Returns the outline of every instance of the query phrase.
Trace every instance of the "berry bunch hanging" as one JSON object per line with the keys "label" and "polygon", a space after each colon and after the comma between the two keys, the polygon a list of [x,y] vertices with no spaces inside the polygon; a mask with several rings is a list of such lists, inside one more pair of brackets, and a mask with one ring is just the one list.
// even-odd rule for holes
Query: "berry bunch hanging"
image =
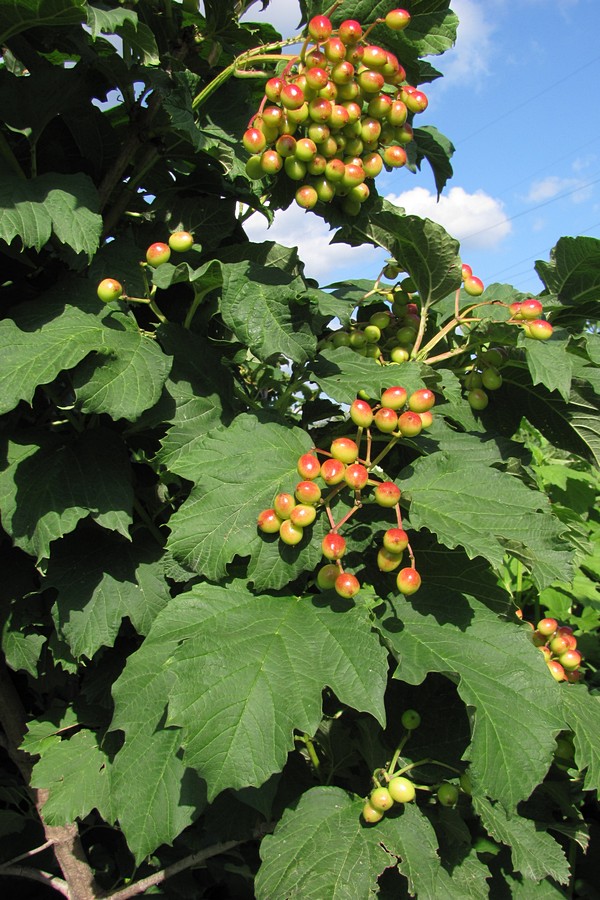
{"label": "berry bunch hanging", "polygon": [[244,148],[251,154],[246,166],[247,175],[253,179],[279,175],[298,183],[295,195],[296,203],[307,210],[340,197],[343,210],[348,215],[357,215],[370,193],[369,185],[382,171],[402,167],[408,162],[405,146],[413,140],[412,118],[427,109],[428,99],[424,92],[407,83],[405,69],[394,54],[367,40],[374,25],[384,24],[393,31],[403,30],[411,22],[407,10],[394,9],[365,29],[356,19],[344,20],[336,30],[327,16],[318,14],[308,22],[308,33],[299,56],[290,59],[283,71],[266,82],[264,96],[243,137]]}
{"label": "berry bunch hanging", "polygon": [[[350,407],[350,419],[357,427],[356,441],[349,437],[338,437],[332,441],[329,450],[316,448],[298,458],[297,469],[302,480],[297,483],[293,492],[280,492],[274,499],[272,507],[262,510],[257,518],[257,527],[265,534],[278,534],[282,542],[289,545],[299,544],[319,512],[325,511],[330,527],[322,541],[321,550],[327,561],[316,574],[316,583],[321,590],[334,589],[342,597],[351,598],[360,590],[360,584],[355,575],[345,570],[342,561],[348,545],[340,530],[363,505],[364,492],[371,488],[374,501],[382,508],[392,510],[395,517],[394,525],[386,530],[377,553],[377,565],[381,572],[397,572],[396,585],[401,594],[408,595],[415,593],[421,585],[421,577],[415,566],[415,559],[407,533],[404,529],[400,507],[401,490],[394,482],[375,478],[373,470],[400,439],[415,437],[432,422],[431,410],[435,403],[435,394],[425,387],[410,394],[401,386],[392,386],[383,391],[380,402],[374,405],[363,399],[356,399]],[[353,493],[353,504],[340,520],[335,522],[331,502],[344,490]],[[383,434],[389,435],[389,440],[375,459],[371,459],[372,441],[371,426]],[[405,550],[408,554],[410,565],[400,568]],[[361,459],[360,448],[364,438],[366,455]]]}
{"label": "berry bunch hanging", "polygon": [[580,681],[582,674],[580,670],[582,655],[577,649],[577,640],[570,626],[561,626],[556,619],[547,617],[538,621],[537,626],[532,635],[533,643],[543,654],[549,669],[554,679],[559,682],[564,681],[574,683]]}

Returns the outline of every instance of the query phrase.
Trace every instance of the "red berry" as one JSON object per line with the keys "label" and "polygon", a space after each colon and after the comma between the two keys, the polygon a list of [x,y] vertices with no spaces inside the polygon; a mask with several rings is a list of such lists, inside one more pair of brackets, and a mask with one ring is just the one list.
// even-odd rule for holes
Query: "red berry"
{"label": "red berry", "polygon": [[471,275],[464,279],[464,289],[467,294],[471,296],[480,296],[484,290],[483,282],[478,277]]}
{"label": "red berry", "polygon": [[320,473],[320,464],[316,456],[311,453],[305,453],[299,459],[297,465],[298,472],[303,479],[310,480],[317,478]]}
{"label": "red berry", "polygon": [[360,589],[360,584],[357,578],[352,573],[344,572],[337,576],[334,587],[339,596],[348,599],[352,598]]}
{"label": "red berry", "polygon": [[338,37],[345,45],[358,43],[358,42],[362,36],[362,27],[358,21],[349,19],[341,23],[338,29]]}
{"label": "red berry", "polygon": [[104,278],[99,284],[97,288],[97,294],[100,300],[105,303],[108,303],[120,298],[122,296],[123,290],[122,285],[114,279],[110,278]]}
{"label": "red berry", "polygon": [[270,508],[262,511],[259,515],[257,521],[257,525],[260,530],[267,534],[271,534],[279,532],[282,521],[277,515],[274,509]]}
{"label": "red berry", "polygon": [[291,511],[295,506],[296,504],[293,494],[283,492],[278,494],[275,498],[273,505],[275,512],[280,519],[289,519]]}
{"label": "red berry", "polygon": [[314,506],[306,504],[298,504],[290,511],[290,521],[294,524],[302,528],[304,528],[312,524],[316,517],[316,510]]}
{"label": "red berry", "polygon": [[265,148],[267,143],[266,138],[263,132],[257,128],[253,127],[247,129],[242,138],[243,145],[247,152],[254,154],[262,153]]}
{"label": "red berry", "polygon": [[387,481],[377,485],[374,492],[376,502],[381,506],[387,508],[392,508],[398,503],[401,497],[401,491],[393,482]]}
{"label": "red berry", "polygon": [[297,483],[295,490],[295,497],[300,503],[309,504],[317,504],[321,497],[321,490],[317,484],[309,480],[305,480]]}
{"label": "red berry", "polygon": [[552,618],[544,618],[538,622],[537,626],[537,630],[543,635],[549,636],[554,634],[558,627],[558,623],[556,619]]}
{"label": "red berry", "polygon": [[401,569],[397,576],[397,586],[399,591],[405,595],[410,595],[418,591],[421,584],[421,578],[418,572],[413,567],[408,567]]}
{"label": "red berry", "polygon": [[347,484],[354,490],[360,490],[366,486],[369,475],[368,471],[365,466],[359,463],[354,463],[347,467],[344,474],[344,478]]}
{"label": "red berry", "polygon": [[405,165],[407,161],[407,154],[403,147],[396,145],[391,145],[393,146],[386,147],[383,153],[383,160],[385,164],[393,168],[401,167]]}
{"label": "red berry", "polygon": [[473,276],[472,275],[472,268],[467,264],[462,264],[461,271],[461,276],[463,280],[467,277]]}
{"label": "red berry", "polygon": [[422,421],[420,416],[417,412],[407,411],[400,415],[398,419],[398,428],[403,436],[412,437],[417,436],[421,431],[423,427]]}
{"label": "red berry", "polygon": [[346,467],[343,461],[333,458],[324,461],[321,466],[320,475],[327,485],[335,485],[341,483],[344,479],[344,475]]}
{"label": "red berry", "polygon": [[520,307],[521,318],[525,320],[531,320],[538,319],[541,315],[543,311],[543,306],[541,302],[534,298],[530,298],[521,302]]}
{"label": "red berry", "polygon": [[342,535],[332,531],[325,535],[322,541],[322,551],[324,556],[330,560],[336,560],[341,558],[344,554],[346,550],[346,542]]}
{"label": "red berry", "polygon": [[353,463],[358,459],[359,451],[357,444],[352,439],[343,437],[332,440],[330,451],[333,457],[347,464]]}
{"label": "red berry", "polygon": [[384,433],[391,433],[397,430],[398,424],[398,417],[395,410],[385,407],[381,407],[376,413],[374,417],[374,423],[378,430]]}
{"label": "red berry", "polygon": [[383,544],[386,549],[395,554],[401,554],[406,548],[409,542],[407,533],[401,528],[391,528],[386,531],[383,537]]}
{"label": "red berry", "polygon": [[167,262],[172,254],[168,244],[157,242],[149,246],[146,253],[146,259],[149,265],[155,268]]}
{"label": "red berry", "polygon": [[551,338],[553,331],[553,326],[548,322],[541,319],[537,319],[528,323],[528,330],[527,332],[528,336],[536,340],[544,341]]}
{"label": "red berry", "polygon": [[402,386],[392,386],[383,391],[381,401],[383,407],[387,407],[393,410],[398,410],[405,406],[407,398],[407,392]]}
{"label": "red berry", "polygon": [[275,76],[268,80],[265,85],[265,94],[270,101],[275,102],[279,101],[282,89],[285,83],[282,78]]}
{"label": "red berry", "polygon": [[301,108],[305,101],[305,97],[303,91],[295,84],[286,83],[282,86],[280,97],[280,102],[283,107],[288,110],[297,110]]}
{"label": "red berry", "polygon": [[420,413],[430,410],[435,404],[435,395],[430,389],[425,388],[416,391],[411,394],[408,400],[409,410]]}
{"label": "red berry", "polygon": [[316,41],[323,41],[330,37],[332,30],[332,24],[329,18],[324,15],[316,15],[308,22],[308,34]]}
{"label": "red berry", "polygon": [[352,404],[350,408],[350,416],[355,425],[365,428],[367,428],[372,424],[373,418],[373,412],[370,404],[366,401],[357,398]]}

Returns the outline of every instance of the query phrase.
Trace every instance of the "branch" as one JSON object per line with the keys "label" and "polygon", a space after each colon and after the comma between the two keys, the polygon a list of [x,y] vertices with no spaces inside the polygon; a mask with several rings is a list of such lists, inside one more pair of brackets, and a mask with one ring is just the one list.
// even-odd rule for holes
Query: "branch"
{"label": "branch", "polygon": [[47,886],[52,888],[70,900],[71,896],[67,882],[60,878],[42,871],[23,866],[7,866],[0,868],[0,875],[5,876],[20,877],[40,882]]}
{"label": "branch", "polygon": [[231,841],[214,845],[189,856],[156,873],[141,880],[125,888],[104,896],[108,900],[123,900],[143,893],[150,887],[161,884],[169,878],[188,868],[198,866],[211,857],[224,853],[244,843],[244,841]]}

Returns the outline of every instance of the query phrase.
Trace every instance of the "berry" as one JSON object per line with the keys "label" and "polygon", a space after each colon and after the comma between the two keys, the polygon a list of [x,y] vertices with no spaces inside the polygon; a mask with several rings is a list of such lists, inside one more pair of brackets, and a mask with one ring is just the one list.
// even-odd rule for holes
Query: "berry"
{"label": "berry", "polygon": [[360,589],[360,584],[357,578],[353,574],[346,572],[342,572],[336,579],[334,587],[338,595],[346,599],[350,599],[357,594]]}
{"label": "berry", "polygon": [[401,724],[408,730],[414,730],[420,726],[421,722],[421,716],[416,710],[410,709],[402,713]]}
{"label": "berry", "polygon": [[426,411],[419,414],[421,419],[422,424],[422,428],[428,428],[432,425],[433,421],[433,416],[430,411]]}
{"label": "berry", "polygon": [[387,407],[393,410],[398,410],[405,406],[407,398],[407,392],[402,386],[392,386],[383,391],[381,401],[383,407]]}
{"label": "berry", "polygon": [[473,795],[472,794],[472,785],[470,777],[465,773],[461,774],[459,779],[460,787],[463,792],[469,796]]}
{"label": "berry", "polygon": [[248,128],[241,139],[244,147],[249,153],[254,154],[262,153],[266,149],[267,141],[263,132],[259,129],[255,127]]}
{"label": "berry", "polygon": [[502,377],[496,368],[491,366],[482,372],[482,381],[483,387],[489,390],[498,390],[502,384]]}
{"label": "berry", "polygon": [[479,296],[483,293],[484,287],[483,282],[477,276],[469,275],[464,280],[464,289],[467,294],[471,296]]}
{"label": "berry", "polygon": [[384,547],[379,549],[377,556],[377,564],[380,571],[385,572],[390,572],[395,570],[401,564],[402,558],[402,553],[395,553],[390,551]]}
{"label": "berry", "polygon": [[[297,110],[301,108],[305,101],[305,96],[302,89],[295,84],[287,83],[283,85],[279,99],[282,106],[283,107],[288,110]],[[263,115],[266,113],[263,110]]]}
{"label": "berry", "polygon": [[403,9],[394,9],[387,13],[385,19],[385,23],[387,27],[394,31],[400,31],[406,28],[410,21],[410,15],[408,11]]}
{"label": "berry", "polygon": [[297,465],[297,471],[302,478],[308,480],[314,480],[320,473],[320,464],[316,456],[311,453],[305,453],[299,459]]}
{"label": "berry", "polygon": [[537,630],[543,635],[549,636],[554,635],[558,627],[558,623],[556,619],[552,618],[544,618],[538,622],[537,626]]}
{"label": "berry", "polygon": [[314,506],[306,504],[298,504],[290,511],[290,521],[294,524],[302,528],[306,527],[312,524],[316,517],[316,510]]}
{"label": "berry", "polygon": [[381,787],[373,790],[369,797],[369,802],[373,808],[380,812],[384,812],[389,809],[390,809],[394,801],[387,787]]}
{"label": "berry", "polygon": [[289,519],[291,511],[295,506],[296,504],[293,494],[283,492],[278,494],[275,498],[273,505],[275,512],[280,519]]}
{"label": "berry", "polygon": [[342,22],[338,29],[338,37],[345,45],[352,44],[356,44],[362,36],[362,27],[358,21],[349,19]]}
{"label": "berry", "polygon": [[581,653],[575,649],[568,649],[559,655],[559,661],[565,670],[573,670],[578,668],[582,661]]}
{"label": "berry", "polygon": [[281,525],[279,534],[282,541],[288,545],[296,545],[301,541],[304,533],[303,528],[289,519],[285,519]]}
{"label": "berry", "polygon": [[528,330],[527,332],[528,336],[536,340],[544,341],[550,339],[553,332],[553,328],[551,324],[545,320],[537,319],[528,323]]}
{"label": "berry", "polygon": [[171,251],[168,245],[160,242],[156,242],[149,246],[146,252],[146,259],[149,265],[155,268],[165,263],[170,259]]}
{"label": "berry", "polygon": [[266,174],[273,175],[278,173],[281,169],[283,165],[283,158],[274,150],[265,150],[261,156],[261,165],[262,171]]}
{"label": "berry", "polygon": [[314,505],[321,499],[321,490],[317,484],[310,480],[305,480],[297,483],[295,490],[295,498],[301,503]]}
{"label": "berry", "polygon": [[521,302],[520,308],[521,318],[527,320],[531,320],[538,319],[542,313],[543,309],[542,303],[538,300],[534,298],[531,298]]}
{"label": "berry", "polygon": [[477,388],[470,390],[467,396],[468,401],[472,409],[479,411],[485,409],[488,405],[489,399],[485,391]]}
{"label": "berry", "polygon": [[332,32],[332,24],[329,18],[324,15],[316,15],[308,22],[308,34],[316,41],[323,41],[328,39]]}
{"label": "berry", "polygon": [[401,497],[401,491],[393,482],[387,481],[379,484],[377,486],[374,493],[376,502],[381,506],[387,508],[392,508],[398,503]]}
{"label": "berry", "polygon": [[342,535],[332,531],[325,535],[322,541],[322,551],[324,556],[328,559],[333,561],[341,558],[344,554],[346,550],[346,542]]}
{"label": "berry", "polygon": [[295,200],[298,206],[306,210],[314,208],[319,198],[316,189],[311,185],[303,185],[296,191]]}
{"label": "berry", "polygon": [[468,277],[472,276],[472,268],[467,264],[462,264],[461,269],[461,277],[463,280]]}
{"label": "berry", "polygon": [[97,295],[102,302],[108,303],[120,298],[123,293],[122,285],[114,279],[110,278],[104,278],[99,284],[97,288]]}
{"label": "berry", "polygon": [[411,595],[419,590],[421,583],[421,578],[418,572],[413,567],[407,567],[400,570],[396,578],[398,590],[404,595]]}
{"label": "berry", "polygon": [[350,408],[350,416],[355,425],[360,427],[367,428],[372,424],[373,418],[373,412],[369,403],[363,400],[357,399],[352,404]]}
{"label": "berry", "polygon": [[515,319],[522,319],[521,315],[522,301],[515,301],[509,305],[509,309],[511,316]]}
{"label": "berry", "polygon": [[346,467],[342,461],[334,458],[332,458],[324,461],[324,462],[321,466],[320,475],[327,485],[335,485],[341,483],[344,479],[344,475]]}
{"label": "berry", "polygon": [[455,785],[447,782],[443,782],[438,789],[437,794],[438,799],[441,805],[448,807],[452,807],[456,805],[459,795],[459,790]]}
{"label": "berry", "polygon": [[273,534],[279,532],[282,520],[276,513],[274,509],[270,508],[262,511],[258,516],[257,523],[258,528],[263,532],[267,534]]}
{"label": "berry", "polygon": [[384,433],[393,433],[398,427],[398,418],[397,414],[392,408],[382,407],[375,413],[374,422],[378,430]]}
{"label": "berry", "polygon": [[407,533],[402,528],[391,528],[386,531],[383,537],[383,546],[390,552],[396,554],[402,554],[408,545],[409,542]]}
{"label": "berry", "polygon": [[354,463],[347,467],[344,473],[344,479],[349,486],[354,490],[360,490],[366,486],[369,475],[368,471],[365,466],[359,463]]}
{"label": "berry", "polygon": [[362,814],[363,818],[367,823],[371,824],[379,822],[383,817],[383,813],[379,811],[374,809],[371,805],[369,801],[366,801],[363,807]]}
{"label": "berry", "polygon": [[435,404],[435,394],[430,390],[425,388],[416,391],[411,394],[408,399],[408,405],[410,410],[414,412],[421,413],[430,410]]}
{"label": "berry", "polygon": [[175,252],[185,252],[193,247],[194,240],[193,235],[186,231],[178,231],[172,233],[169,237],[168,242],[171,249]]}
{"label": "berry", "polygon": [[321,567],[318,572],[316,581],[318,586],[321,590],[328,590],[334,588],[335,582],[340,572],[339,567],[332,562]]}
{"label": "berry", "polygon": [[404,166],[407,161],[407,154],[403,147],[396,145],[391,145],[393,146],[386,147],[383,153],[383,160],[385,164],[392,168],[398,168]]}
{"label": "berry", "polygon": [[562,665],[556,660],[550,660],[546,662],[551,673],[553,678],[558,682],[566,680],[566,676],[565,671]]}
{"label": "berry", "polygon": [[558,655],[562,654],[569,649],[569,642],[563,635],[558,635],[553,637],[549,644],[551,650],[554,654]]}
{"label": "berry", "polygon": [[395,776],[390,781],[388,785],[388,790],[394,801],[400,803],[405,803],[413,801],[416,795],[416,791],[413,782],[407,778],[402,776]]}
{"label": "berry", "polygon": [[400,415],[398,419],[398,428],[403,436],[412,437],[416,436],[421,432],[423,425],[420,415],[416,412],[408,411]]}
{"label": "berry", "polygon": [[347,464],[353,463],[358,459],[359,451],[357,444],[350,438],[338,438],[333,440],[330,449],[332,457]]}

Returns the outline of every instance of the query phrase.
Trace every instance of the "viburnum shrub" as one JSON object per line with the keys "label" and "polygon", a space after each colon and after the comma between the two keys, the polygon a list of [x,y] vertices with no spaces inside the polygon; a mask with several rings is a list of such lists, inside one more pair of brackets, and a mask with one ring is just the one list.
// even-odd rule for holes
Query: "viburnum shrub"
{"label": "viburnum shrub", "polygon": [[[598,612],[598,281],[600,241],[563,237],[537,270],[543,290],[533,298],[505,284],[482,284],[442,226],[404,213],[377,193],[380,173],[403,180],[427,160],[440,193],[450,174],[449,141],[427,122],[427,83],[438,74],[428,59],[454,45],[457,22],[447,0],[329,5],[301,0],[301,32],[283,41],[271,25],[253,23],[248,0],[156,2],[0,0],[0,258],[1,616],[0,693],[0,883],[6,897],[124,898],[158,893],[167,898],[449,898],[594,896],[600,732]],[[317,286],[294,247],[249,240],[244,226],[251,215],[273,216],[295,200],[306,209],[307,230],[320,218],[349,246],[384,247],[388,258],[374,279],[354,267],[335,285]]]}

